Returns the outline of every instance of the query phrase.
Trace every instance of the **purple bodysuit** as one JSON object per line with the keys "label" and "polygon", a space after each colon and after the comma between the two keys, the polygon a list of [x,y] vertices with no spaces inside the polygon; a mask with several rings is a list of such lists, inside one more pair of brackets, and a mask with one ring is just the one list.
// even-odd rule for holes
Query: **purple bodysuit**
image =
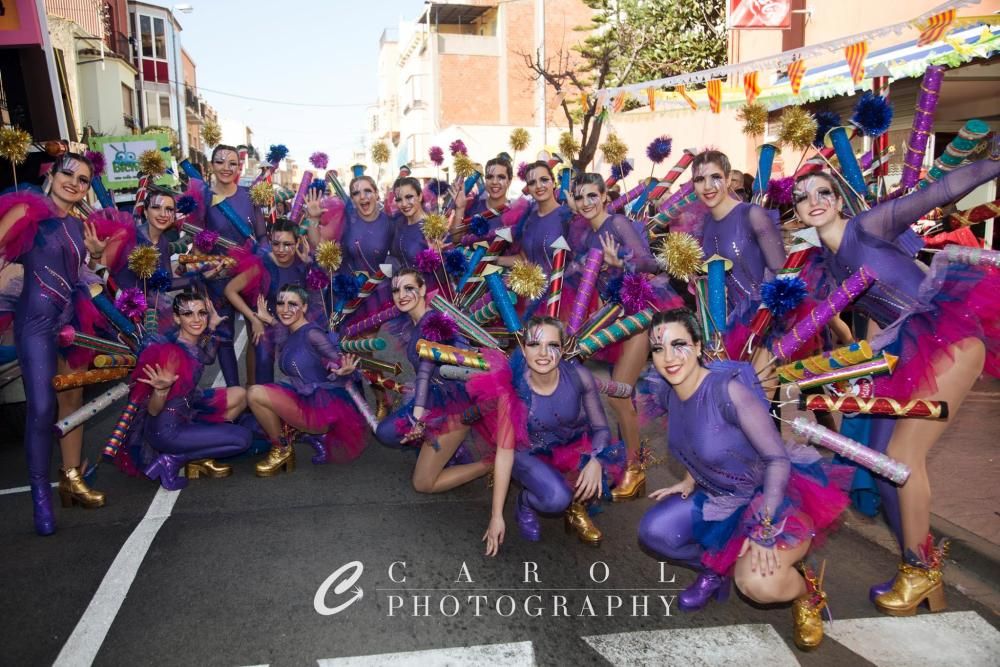
{"label": "purple bodysuit", "polygon": [[364,221],[353,209],[345,214],[344,229],[340,240],[344,255],[341,272],[357,272],[362,271],[368,274],[374,273],[381,263],[385,263],[395,234],[396,221],[389,217],[385,211],[381,211],[373,221]]}
{"label": "purple bodysuit", "polygon": [[552,264],[552,257],[554,253],[550,246],[561,236],[568,238],[568,220],[571,216],[570,210],[564,206],[558,206],[546,215],[539,216],[537,208],[533,206],[530,212],[522,222],[514,230],[514,242],[529,261],[542,267],[543,271],[550,271]]}

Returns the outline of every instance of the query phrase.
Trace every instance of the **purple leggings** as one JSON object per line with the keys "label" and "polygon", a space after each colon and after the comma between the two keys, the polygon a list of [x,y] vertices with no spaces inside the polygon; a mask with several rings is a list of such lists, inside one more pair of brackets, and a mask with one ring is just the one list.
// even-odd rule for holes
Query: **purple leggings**
{"label": "purple leggings", "polygon": [[210,459],[231,457],[242,453],[248,449],[252,443],[252,433],[248,428],[230,423],[210,423],[189,422],[173,416],[166,408],[162,413],[150,419],[146,428],[146,434],[149,445],[157,452],[182,456],[186,461],[210,458]]}
{"label": "purple leggings", "polygon": [[655,504],[651,509],[646,512],[640,521],[638,535],[640,544],[655,553],[658,557],[680,563],[687,567],[700,571],[706,568],[700,563],[704,548],[693,537],[693,501],[691,497],[684,499],[677,495],[671,495]]}
{"label": "purple leggings", "polygon": [[519,451],[515,453],[512,475],[524,488],[524,499],[531,508],[543,514],[561,514],[569,505],[572,500],[572,493],[561,473],[550,465],[527,452]]}
{"label": "purple leggings", "polygon": [[[902,531],[898,487],[890,481],[878,475],[873,475],[879,492],[884,516],[902,550]],[[889,442],[892,436],[896,422],[896,418],[879,416],[867,416],[871,423],[868,446],[886,455]]]}
{"label": "purple leggings", "polygon": [[27,413],[25,431],[25,441],[29,480],[33,483],[44,483],[49,479],[54,435],[53,430],[57,415],[56,393],[51,384],[57,369],[56,320],[39,314],[15,319],[15,345],[22,372],[22,380],[25,392]]}

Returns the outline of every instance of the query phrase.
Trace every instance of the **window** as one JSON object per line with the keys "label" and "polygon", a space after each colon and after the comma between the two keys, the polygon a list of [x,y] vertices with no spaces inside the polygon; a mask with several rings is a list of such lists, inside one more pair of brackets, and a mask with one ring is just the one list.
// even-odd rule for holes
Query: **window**
{"label": "window", "polygon": [[133,89],[123,83],[121,86],[122,101],[123,115],[130,117],[134,117]]}
{"label": "window", "polygon": [[162,94],[159,97],[159,103],[160,125],[171,125],[171,108],[169,96]]}
{"label": "window", "polygon": [[153,57],[153,47],[151,23],[151,17],[144,15],[140,15],[140,31],[143,57]]}
{"label": "window", "polygon": [[142,54],[142,75],[145,80],[163,83],[169,83],[168,62],[168,52],[166,42],[164,19],[147,15],[139,14],[139,23],[140,39]]}
{"label": "window", "polygon": [[173,126],[172,120],[171,103],[170,96],[166,94],[158,93],[154,91],[145,91],[145,96],[147,119],[147,126]]}

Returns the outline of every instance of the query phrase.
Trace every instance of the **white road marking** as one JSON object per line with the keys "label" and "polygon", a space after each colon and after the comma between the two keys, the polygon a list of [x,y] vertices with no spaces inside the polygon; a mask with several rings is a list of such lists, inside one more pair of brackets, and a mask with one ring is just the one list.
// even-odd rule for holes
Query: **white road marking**
{"label": "white road marking", "polygon": [[672,665],[699,666],[722,666],[743,667],[747,665],[762,664],[778,667],[798,667],[799,663],[785,642],[769,624],[745,624],[717,627],[633,632],[583,637],[586,642],[613,665],[650,666]]}
{"label": "white road marking", "polygon": [[[20,487],[14,487],[0,490],[0,495],[4,495],[20,493],[29,492],[31,487],[29,486],[22,486]],[[58,486],[58,482],[51,482],[50,485],[53,489]]]}
{"label": "white road marking", "polygon": [[906,665],[910,667],[952,666],[961,665],[970,667],[996,665],[1000,662],[1000,633],[976,612],[975,611],[927,614],[904,618],[880,617],[844,620],[838,619],[829,628],[826,635],[878,666]]}
{"label": "white road marking", "polygon": [[148,549],[160,528],[170,515],[180,491],[167,491],[161,487],[157,492],[145,515],[121,548],[84,613],[53,664],[57,667],[89,666],[93,663],[124,600]]}
{"label": "white road marking", "polygon": [[317,661],[319,667],[454,667],[460,665],[477,665],[492,664],[531,667],[535,664],[533,647],[530,641],[522,642],[462,647],[352,657],[321,659]]}

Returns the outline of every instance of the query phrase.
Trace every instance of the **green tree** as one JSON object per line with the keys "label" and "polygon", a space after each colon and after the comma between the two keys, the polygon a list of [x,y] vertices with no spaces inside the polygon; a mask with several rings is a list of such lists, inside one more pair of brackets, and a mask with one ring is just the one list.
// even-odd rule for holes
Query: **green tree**
{"label": "green tree", "polygon": [[581,94],[609,87],[614,87],[717,66],[726,62],[725,14],[723,0],[580,0],[594,11],[591,23],[574,29],[587,35],[575,45],[552,54],[521,54],[530,70],[555,91],[571,134],[579,133],[580,153],[572,160],[575,168],[584,169],[593,159],[598,149],[605,116],[597,111],[592,97],[586,108],[581,104]]}

